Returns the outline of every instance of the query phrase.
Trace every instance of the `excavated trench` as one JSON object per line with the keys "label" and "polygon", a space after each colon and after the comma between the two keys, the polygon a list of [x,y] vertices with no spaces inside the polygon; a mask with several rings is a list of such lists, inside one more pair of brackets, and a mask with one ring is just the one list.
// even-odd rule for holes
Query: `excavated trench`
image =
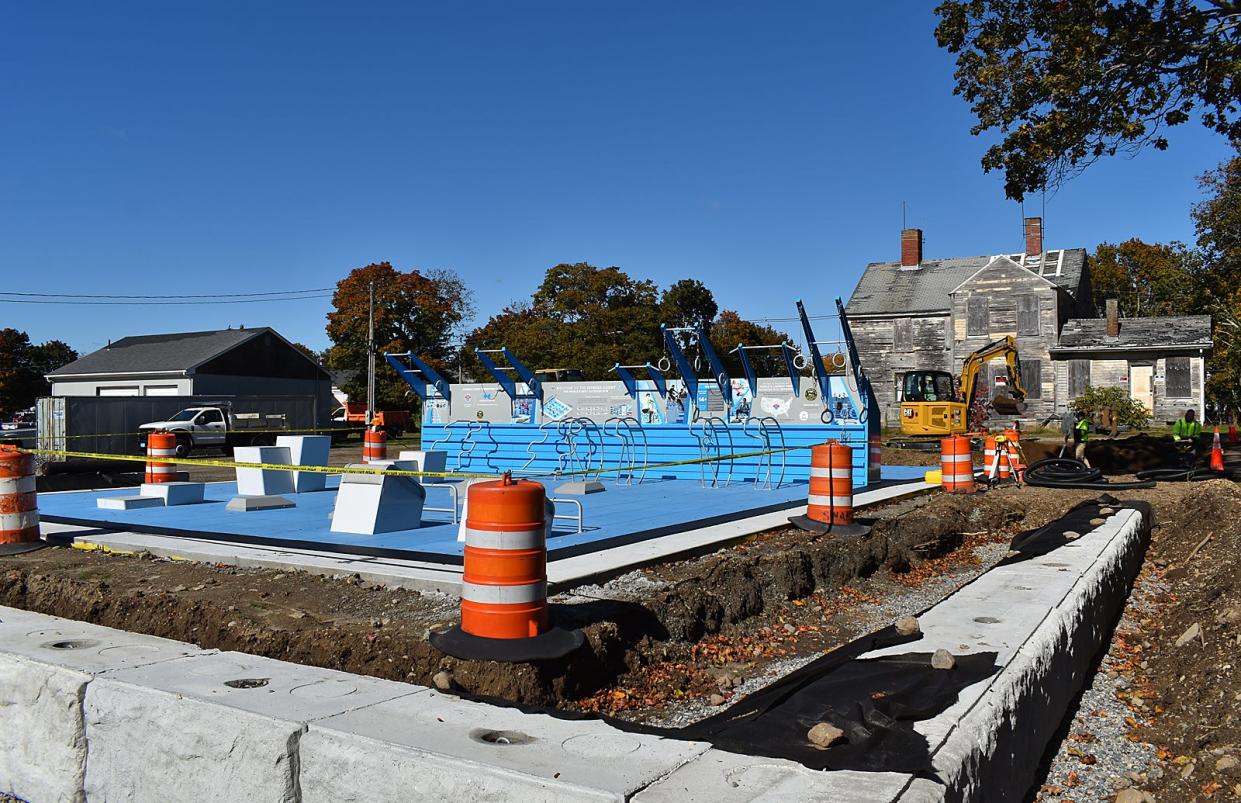
{"label": "excavated trench", "polygon": [[814,535],[791,529],[771,531],[709,555],[654,567],[639,574],[654,590],[627,598],[579,597],[553,605],[553,617],[562,624],[584,630],[585,647],[561,660],[514,664],[453,659],[433,647],[427,637],[456,619],[456,601],[441,595],[386,589],[352,578],[341,580],[299,573],[220,566],[57,548],[0,560],[0,604],[198,644],[203,647],[239,651],[328,668],[429,685],[445,669],[457,690],[535,705],[569,705],[616,683],[618,678],[673,648],[683,649],[739,627],[756,628],[775,620],[790,603],[814,596],[825,599],[879,572],[898,575],[957,550],[966,534],[1007,534],[1029,516],[1019,496],[1002,491],[965,497],[938,495],[872,512],[878,517],[869,536],[849,538]]}

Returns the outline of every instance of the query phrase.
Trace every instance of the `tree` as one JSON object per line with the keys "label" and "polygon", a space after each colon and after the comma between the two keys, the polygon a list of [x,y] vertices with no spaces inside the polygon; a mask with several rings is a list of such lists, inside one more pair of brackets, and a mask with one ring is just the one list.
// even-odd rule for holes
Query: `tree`
{"label": "tree", "polygon": [[78,353],[62,341],[54,340],[32,346],[26,333],[12,328],[0,329],[0,418],[6,419],[15,413],[31,407],[37,398],[49,394],[51,388],[44,375],[78,358]]}
{"label": "tree", "polygon": [[300,342],[291,342],[291,345],[295,348],[300,351],[313,361],[319,364],[323,364],[324,356],[304,344]]}
{"label": "tree", "polygon": [[1123,151],[1133,153],[1147,146],[1166,149],[1163,129],[1186,122],[1197,109],[1205,126],[1235,140],[1241,137],[1241,2],[1222,0],[946,0],[937,6],[937,42],[956,56],[955,92],[969,102],[978,121],[971,133],[996,132],[1002,139],[987,149],[981,163],[986,171],[1003,170],[1007,196],[1016,200],[1048,186],[1055,187],[1103,157]]}
{"label": "tree", "polygon": [[[783,342],[790,342],[789,336],[769,326],[758,324],[741,318],[738,312],[731,310],[723,310],[711,326],[709,335],[712,342],[717,348],[730,376],[736,377],[743,376],[739,355],[728,353],[738,345],[743,344],[748,346],[767,345],[777,345]],[[773,349],[767,360],[762,357],[752,357],[751,362],[757,373],[764,376],[786,371],[783,365],[773,362],[781,359]]]}
{"label": "tree", "polygon": [[1237,283],[1241,276],[1241,198],[1241,154],[1200,177],[1200,186],[1208,196],[1194,207],[1191,214],[1195,224],[1198,249],[1194,270],[1195,286],[1200,298],[1199,310],[1212,314],[1214,347],[1207,364],[1211,375],[1207,388],[1207,394],[1234,415],[1241,410],[1241,286]]}
{"label": "tree", "polygon": [[1105,299],[1117,298],[1122,317],[1136,317],[1183,314],[1192,310],[1196,294],[1191,267],[1193,257],[1182,243],[1152,244],[1134,238],[1119,244],[1101,243],[1091,257],[1090,277],[1095,305],[1100,316],[1105,315]]}
{"label": "tree", "polygon": [[1115,416],[1117,423],[1139,429],[1143,428],[1150,422],[1151,414],[1142,403],[1133,399],[1125,388],[1113,386],[1105,387],[1088,386],[1084,392],[1073,400],[1069,405],[1072,410],[1092,415],[1109,408]]}
{"label": "tree", "polygon": [[657,359],[660,353],[658,290],[652,281],[634,279],[617,267],[599,268],[585,263],[560,264],[550,268],[528,304],[519,302],[511,305],[467,336],[465,360],[469,374],[480,381],[491,380],[472,353],[474,348],[508,348],[531,369],[554,368],[580,369],[589,380],[615,377],[610,368],[617,362],[628,363]]}
{"label": "tree", "polygon": [[[327,334],[333,344],[328,351],[328,367],[358,372],[342,388],[353,400],[366,400],[368,314],[370,287],[374,285],[375,345],[376,353],[414,351],[438,370],[447,372],[455,366],[457,353],[452,344],[459,338],[461,323],[473,313],[472,294],[457,275],[449,271],[399,271],[386,261],[354,269],[347,277],[339,282],[333,295],[334,311],[328,313]],[[412,405],[406,394],[409,388],[381,357],[377,355],[376,404],[381,409],[410,409]]]}
{"label": "tree", "polygon": [[663,291],[660,304],[660,313],[663,323],[673,327],[707,328],[716,317],[718,308],[712,292],[700,281],[693,279],[683,279],[676,282]]}

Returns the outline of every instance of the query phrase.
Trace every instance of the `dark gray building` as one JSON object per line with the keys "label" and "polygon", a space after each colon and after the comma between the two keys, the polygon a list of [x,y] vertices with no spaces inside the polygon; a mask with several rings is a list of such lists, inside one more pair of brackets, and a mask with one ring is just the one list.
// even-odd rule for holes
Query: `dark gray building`
{"label": "dark gray building", "polygon": [[132,336],[118,340],[47,375],[54,396],[246,396],[265,395],[314,396],[325,417],[336,404],[331,392],[331,378],[321,366],[271,328],[258,328]]}
{"label": "dark gray building", "polygon": [[[965,356],[994,339],[1014,335],[1022,360],[1022,383],[1028,392],[1026,420],[1040,420],[1060,411],[1087,386],[1122,384],[1160,418],[1192,401],[1202,410],[1203,357],[1210,348],[1210,317],[1132,319],[1121,321],[1118,328],[1134,332],[1185,330],[1186,334],[1138,349],[1117,347],[1120,341],[1108,340],[1106,322],[1096,316],[1085,248],[1044,250],[1040,217],[1025,220],[1026,249],[1021,253],[923,260],[921,229],[902,231],[900,261],[869,263],[846,307],[859,352],[877,394],[886,426],[898,426],[901,382],[906,371],[935,369],[960,374]],[[988,396],[1007,371],[1004,361],[993,361],[980,379]],[[1175,395],[1185,391],[1181,377],[1187,370],[1190,396]],[[1175,374],[1171,387],[1166,377],[1170,369]],[[1071,345],[1061,339],[1071,335]]]}

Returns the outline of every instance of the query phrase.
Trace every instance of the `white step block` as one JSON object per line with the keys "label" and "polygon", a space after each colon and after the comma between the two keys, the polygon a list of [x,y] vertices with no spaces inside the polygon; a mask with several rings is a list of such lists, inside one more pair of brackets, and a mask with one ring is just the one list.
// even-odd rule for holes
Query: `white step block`
{"label": "white step block", "polygon": [[145,497],[156,497],[162,500],[163,505],[170,506],[203,503],[205,484],[201,482],[170,482],[168,483],[143,483],[140,487],[140,494]]}
{"label": "white step block", "polygon": [[[289,494],[294,493],[292,472],[278,469],[236,468],[238,494],[245,496],[256,496]],[[246,463],[259,463],[273,465],[291,465],[291,457],[289,448],[285,446],[253,446],[251,447],[235,447],[234,452],[234,461]]]}
{"label": "white step block", "polygon": [[97,499],[97,508],[107,510],[129,510],[164,506],[164,500],[156,496],[132,495],[116,496],[101,497]]}
{"label": "white step block", "polygon": [[[332,437],[325,435],[281,435],[276,438],[276,446],[289,448],[291,464],[309,466],[327,466]],[[327,474],[316,472],[292,472],[292,479],[295,493],[315,492],[325,490]]]}

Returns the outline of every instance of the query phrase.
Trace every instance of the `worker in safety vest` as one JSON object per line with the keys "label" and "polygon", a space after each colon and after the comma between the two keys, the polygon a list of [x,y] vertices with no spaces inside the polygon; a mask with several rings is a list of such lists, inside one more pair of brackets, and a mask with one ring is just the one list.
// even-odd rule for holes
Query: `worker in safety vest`
{"label": "worker in safety vest", "polygon": [[1192,409],[1188,409],[1181,418],[1176,421],[1173,428],[1173,436],[1175,442],[1180,443],[1187,441],[1192,443],[1196,442],[1201,433],[1201,425],[1196,419],[1196,411]]}
{"label": "worker in safety vest", "polygon": [[1077,421],[1074,427],[1073,434],[1075,445],[1075,459],[1082,462],[1087,468],[1091,468],[1086,456],[1086,447],[1090,426],[1087,414],[1083,409],[1077,412]]}

